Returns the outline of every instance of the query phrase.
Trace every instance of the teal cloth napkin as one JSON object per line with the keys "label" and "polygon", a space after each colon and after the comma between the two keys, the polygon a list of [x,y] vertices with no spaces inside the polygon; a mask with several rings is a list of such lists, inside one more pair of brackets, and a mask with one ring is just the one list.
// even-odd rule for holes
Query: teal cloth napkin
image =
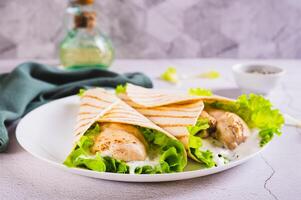
{"label": "teal cloth napkin", "polygon": [[79,89],[85,87],[92,86],[115,87],[119,84],[124,84],[128,82],[146,87],[152,87],[152,82],[148,77],[140,73],[131,73],[119,74],[110,71],[94,68],[84,69],[73,71],[62,70],[49,66],[36,63],[25,63],[18,66],[10,73],[0,75],[0,152],[3,152],[7,148],[9,141],[8,133],[6,127],[11,122],[18,119],[31,110],[52,100],[78,93]]}

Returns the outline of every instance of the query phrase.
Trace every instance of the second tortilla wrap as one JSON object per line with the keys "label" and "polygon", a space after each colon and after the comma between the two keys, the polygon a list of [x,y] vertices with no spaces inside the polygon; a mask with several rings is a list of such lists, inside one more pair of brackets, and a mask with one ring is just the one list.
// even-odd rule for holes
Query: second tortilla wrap
{"label": "second tortilla wrap", "polygon": [[198,97],[181,94],[169,93],[165,91],[156,90],[152,89],[148,89],[130,84],[126,85],[126,91],[118,94],[119,97],[156,124],[170,133],[183,143],[190,157],[198,162],[203,162],[208,167],[213,167],[214,163],[210,157],[212,157],[209,152],[200,152],[197,147],[201,145],[200,140],[191,133],[191,128],[200,125],[196,128],[203,126],[198,121],[204,108],[204,101],[211,103],[218,100],[225,101],[230,101],[232,100],[216,96],[210,97]]}

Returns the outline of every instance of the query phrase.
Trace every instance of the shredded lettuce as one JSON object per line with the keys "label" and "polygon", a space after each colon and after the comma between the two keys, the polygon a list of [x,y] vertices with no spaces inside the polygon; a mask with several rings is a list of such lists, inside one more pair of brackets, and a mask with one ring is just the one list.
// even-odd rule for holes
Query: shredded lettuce
{"label": "shredded lettuce", "polygon": [[190,95],[197,96],[212,96],[213,94],[211,90],[203,88],[190,88],[188,92]]}
{"label": "shredded lettuce", "polygon": [[[184,147],[179,141],[170,138],[164,134],[158,131],[146,128],[138,127],[139,131],[140,130],[149,146],[149,155],[155,157],[159,154],[159,164],[153,167],[148,165],[136,167],[134,171],[137,174],[145,174],[164,173],[179,172],[183,170],[187,163],[187,160]],[[64,164],[69,167],[76,167],[89,169],[95,171],[103,172],[124,173],[129,173],[129,166],[123,161],[106,156],[107,157],[102,157],[99,153],[93,154],[90,150],[94,143],[94,137],[100,133],[100,126],[96,123],[83,135],[77,143],[75,148],[70,154],[65,161]]]}
{"label": "shredded lettuce", "polygon": [[212,79],[216,79],[220,77],[220,73],[216,71],[210,71],[208,72],[203,73],[199,75],[198,76],[198,77],[203,78]]}
{"label": "shredded lettuce", "polygon": [[[166,135],[156,130],[140,127],[138,127],[145,139],[149,145],[150,155],[154,155],[159,153],[160,156],[159,161],[159,165],[154,167],[148,166],[147,169],[136,169],[135,172],[144,173],[148,172],[157,173],[165,173],[178,172],[182,172],[187,163],[187,159],[184,146],[177,140],[170,138]],[[152,170],[149,169],[152,168]]]}
{"label": "shredded lettuce", "polygon": [[115,93],[118,94],[122,93],[126,93],[126,90],[127,84],[123,85],[118,85],[115,89]]}
{"label": "shredded lettuce", "polygon": [[176,68],[172,67],[168,67],[167,69],[160,77],[162,80],[173,83],[177,83],[179,82],[179,78],[178,77]]}
{"label": "shredded lettuce", "polygon": [[187,129],[189,133],[189,149],[191,156],[193,156],[195,160],[199,160],[201,162],[206,166],[204,167],[210,168],[216,165],[215,161],[213,159],[213,154],[210,150],[204,151],[200,150],[200,147],[202,147],[202,141],[201,137],[197,136],[196,135],[202,131],[207,129],[210,127],[207,119],[199,119],[195,125],[193,126],[188,126]]}
{"label": "shredded lettuce", "polygon": [[86,91],[86,89],[80,89],[77,95],[81,97],[83,96]]}
{"label": "shredded lettuce", "polygon": [[247,123],[250,128],[259,128],[259,136],[261,140],[260,142],[260,146],[264,146],[266,144],[271,141],[275,134],[277,135],[281,135],[281,129],[284,123],[284,118],[281,113],[278,109],[273,109],[271,102],[260,95],[252,94],[247,95],[241,95],[236,101],[232,102],[215,102],[209,105],[215,108],[221,109],[232,112],[237,114]]}

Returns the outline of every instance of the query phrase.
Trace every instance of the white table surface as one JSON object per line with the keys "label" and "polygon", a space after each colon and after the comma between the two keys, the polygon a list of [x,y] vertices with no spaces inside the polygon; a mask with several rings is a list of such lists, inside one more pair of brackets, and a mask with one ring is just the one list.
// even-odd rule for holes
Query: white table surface
{"label": "white table surface", "polygon": [[[11,143],[6,153],[0,154],[0,199],[6,200],[35,199],[155,199],[178,199],[182,200],[191,199],[282,199],[301,199],[301,130],[293,127],[283,127],[283,136],[275,138],[264,152],[242,165],[221,173],[204,177],[183,181],[160,183],[127,183],[107,181],[84,177],[67,173],[51,166],[46,163],[35,158],[23,150],[16,141],[13,128],[10,132]],[[246,62],[261,62],[278,65],[286,69],[287,73],[280,85],[269,97],[282,111],[301,119],[301,61],[291,60],[269,60],[263,61],[204,59],[197,59],[193,60],[117,60],[111,69],[120,72],[142,71],[148,74],[154,81],[155,87],[185,89],[191,87],[204,87],[211,88],[218,94],[234,97],[240,93],[233,80],[230,66],[237,63]],[[174,86],[155,79],[168,66],[175,66],[180,73],[194,74],[216,69],[222,74],[221,78],[213,80],[202,79],[185,81],[179,86]],[[22,61],[9,60],[0,62],[0,71],[5,73]],[[56,64],[56,61],[43,60],[39,62]]]}

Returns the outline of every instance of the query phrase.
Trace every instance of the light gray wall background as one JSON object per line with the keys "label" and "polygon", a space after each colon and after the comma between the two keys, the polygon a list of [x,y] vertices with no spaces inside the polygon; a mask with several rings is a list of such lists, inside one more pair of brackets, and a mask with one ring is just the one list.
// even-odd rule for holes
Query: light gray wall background
{"label": "light gray wall background", "polygon": [[[98,22],[103,31],[111,37],[115,46],[118,58],[191,58],[196,57],[251,58],[301,58],[301,0],[96,0],[96,8],[99,13]],[[0,59],[13,58],[57,58],[58,45],[65,33],[63,18],[67,0],[0,0]]]}

